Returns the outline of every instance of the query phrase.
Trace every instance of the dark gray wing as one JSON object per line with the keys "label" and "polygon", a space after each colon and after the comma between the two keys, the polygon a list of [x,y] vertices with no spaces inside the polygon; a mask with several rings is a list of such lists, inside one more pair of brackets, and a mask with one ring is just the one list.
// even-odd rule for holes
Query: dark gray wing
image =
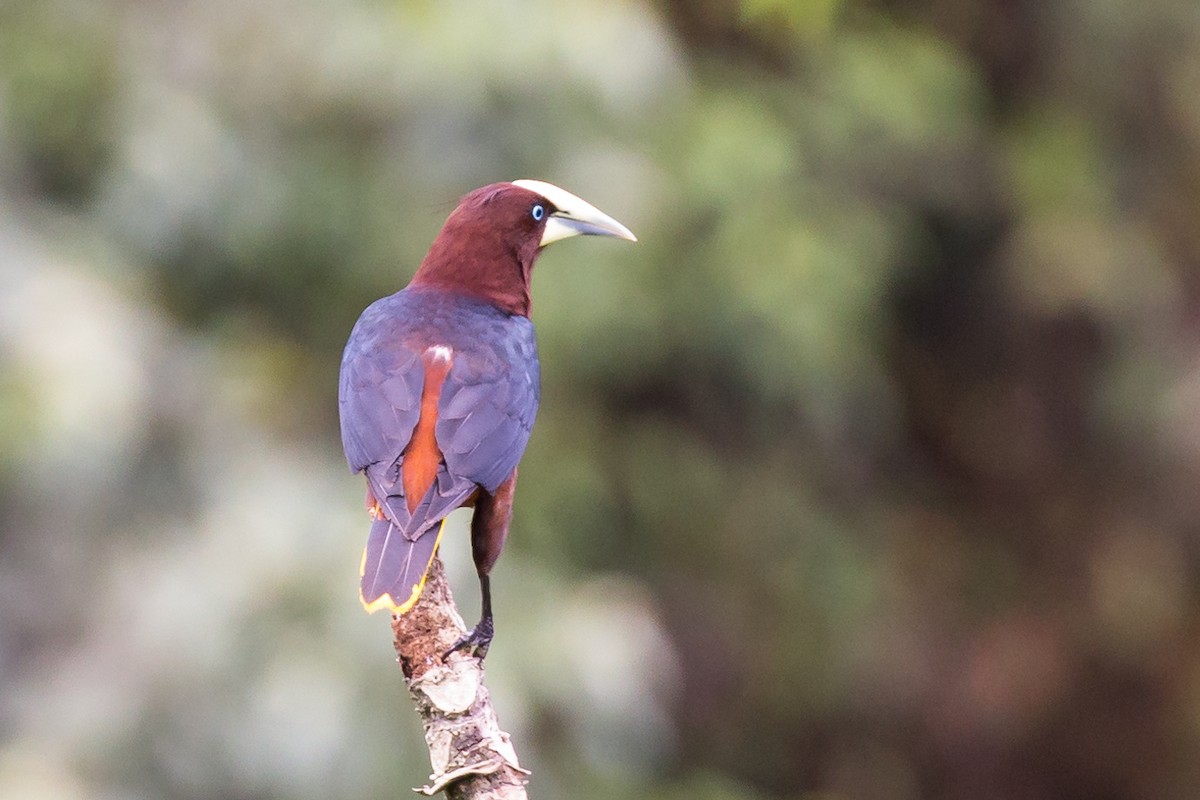
{"label": "dark gray wing", "polygon": [[475,340],[486,345],[469,353],[458,354],[441,393],[436,435],[450,473],[473,481],[492,493],[517,467],[529,439],[539,403],[540,375],[536,344],[532,324],[525,317],[506,317],[501,320],[489,319]]}
{"label": "dark gray wing", "polygon": [[341,366],[339,389],[339,413],[344,451],[351,470],[357,473],[380,461],[390,465],[398,460],[411,437],[418,420],[424,372],[420,354],[406,347],[402,328],[404,307],[398,294],[374,302],[358,320],[346,345]]}

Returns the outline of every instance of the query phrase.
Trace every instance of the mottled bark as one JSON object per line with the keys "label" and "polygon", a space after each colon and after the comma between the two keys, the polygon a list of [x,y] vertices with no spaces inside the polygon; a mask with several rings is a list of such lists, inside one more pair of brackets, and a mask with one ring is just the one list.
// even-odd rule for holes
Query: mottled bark
{"label": "mottled bark", "polygon": [[527,771],[521,768],[508,735],[500,729],[485,683],[482,662],[467,654],[455,653],[444,663],[441,656],[467,631],[452,597],[440,559],[435,557],[421,596],[409,613],[393,618],[394,644],[408,688],[423,722],[433,772],[428,785],[415,791],[429,796],[444,790],[450,800],[524,800]]}

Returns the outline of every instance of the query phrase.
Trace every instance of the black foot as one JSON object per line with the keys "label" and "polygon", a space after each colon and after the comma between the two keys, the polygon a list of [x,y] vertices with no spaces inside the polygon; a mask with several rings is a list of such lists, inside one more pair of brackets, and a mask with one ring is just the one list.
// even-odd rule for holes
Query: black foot
{"label": "black foot", "polygon": [[442,657],[444,662],[452,653],[461,650],[467,650],[482,661],[485,657],[494,634],[493,620],[490,616],[486,616],[470,631],[445,652]]}

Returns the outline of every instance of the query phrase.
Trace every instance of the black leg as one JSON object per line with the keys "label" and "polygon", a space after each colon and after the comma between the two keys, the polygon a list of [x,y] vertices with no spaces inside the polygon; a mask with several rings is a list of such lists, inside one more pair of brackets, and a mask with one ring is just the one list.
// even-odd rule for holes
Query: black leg
{"label": "black leg", "polygon": [[443,655],[443,660],[457,650],[468,649],[482,660],[493,637],[494,629],[489,574],[500,554],[506,540],[512,511],[512,504],[516,475],[516,470],[491,495],[481,489],[476,499],[471,528],[472,554],[480,584],[481,594],[481,618],[476,626]]}
{"label": "black leg", "polygon": [[482,573],[479,577],[481,592],[481,618],[474,628],[461,638],[443,654],[443,662],[452,653],[459,650],[468,649],[481,660],[485,658],[489,646],[494,634],[494,624],[493,619],[489,576]]}

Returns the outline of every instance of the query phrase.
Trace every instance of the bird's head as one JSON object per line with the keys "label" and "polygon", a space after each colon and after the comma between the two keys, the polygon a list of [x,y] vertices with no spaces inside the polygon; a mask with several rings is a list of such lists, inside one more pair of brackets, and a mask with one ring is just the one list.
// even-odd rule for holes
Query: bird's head
{"label": "bird's head", "polygon": [[510,313],[528,315],[531,307],[530,282],[533,265],[542,248],[548,244],[578,235],[605,235],[636,241],[636,237],[623,225],[576,196],[552,184],[534,180],[519,180],[508,183],[496,183],[477,189],[465,196],[447,219],[410,285],[451,291],[483,298]]}

